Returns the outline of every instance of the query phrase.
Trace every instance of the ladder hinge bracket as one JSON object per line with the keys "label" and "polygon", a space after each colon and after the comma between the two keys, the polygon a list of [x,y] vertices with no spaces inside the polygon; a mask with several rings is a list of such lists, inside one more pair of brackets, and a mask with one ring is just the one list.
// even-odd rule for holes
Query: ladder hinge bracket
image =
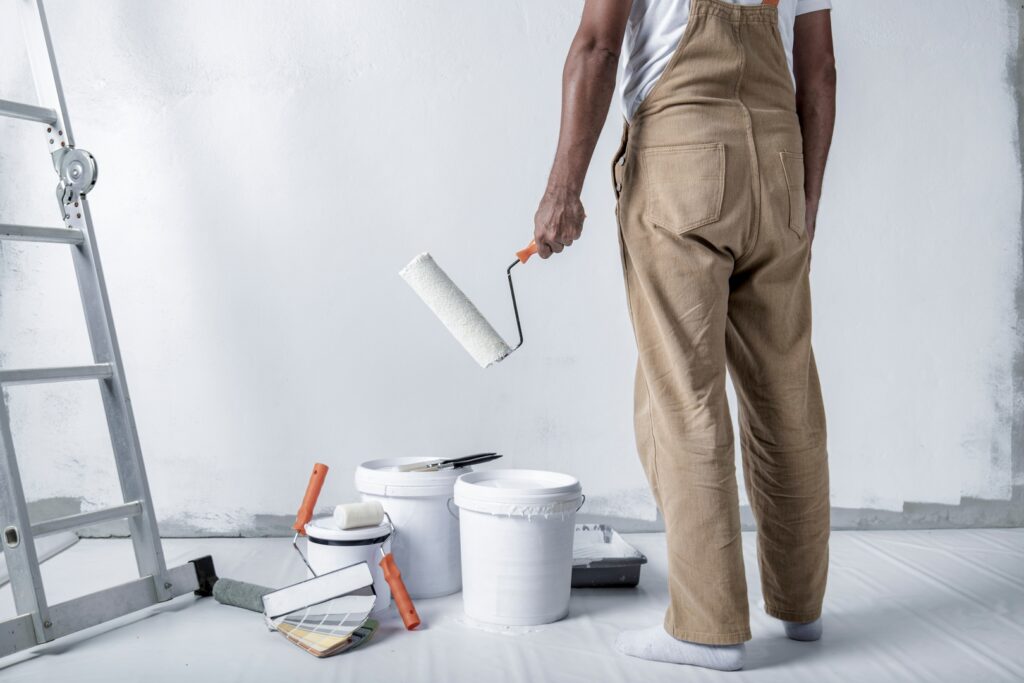
{"label": "ladder hinge bracket", "polygon": [[62,204],[67,204],[88,193],[95,185],[98,173],[97,165],[94,157],[87,151],[74,148],[63,148],[53,153],[53,160],[60,179],[57,189],[57,194]]}

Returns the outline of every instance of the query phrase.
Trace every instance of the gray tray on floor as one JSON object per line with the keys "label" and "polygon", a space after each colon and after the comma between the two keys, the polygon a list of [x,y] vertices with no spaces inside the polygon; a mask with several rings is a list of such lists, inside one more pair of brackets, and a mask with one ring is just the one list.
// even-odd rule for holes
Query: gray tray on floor
{"label": "gray tray on floor", "polygon": [[607,525],[599,524],[576,524],[574,534],[572,580],[572,587],[634,587],[638,585],[641,567],[648,560],[645,556],[626,542],[619,533]]}

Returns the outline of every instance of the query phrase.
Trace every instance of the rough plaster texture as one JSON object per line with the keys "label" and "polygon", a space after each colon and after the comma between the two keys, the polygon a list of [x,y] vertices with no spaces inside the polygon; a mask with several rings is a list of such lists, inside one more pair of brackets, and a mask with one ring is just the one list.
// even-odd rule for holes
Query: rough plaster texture
{"label": "rough plaster texture", "polygon": [[[589,215],[585,239],[555,261],[530,263],[516,276],[527,344],[512,359],[483,372],[394,273],[415,254],[429,249],[505,337],[515,336],[503,270],[529,234],[555,141],[561,64],[581,2],[432,3],[134,2],[49,0],[51,23],[78,143],[99,158],[100,181],[91,199],[158,515],[166,534],[284,534],[314,460],[330,464],[324,503],[353,499],[352,469],[361,460],[392,455],[444,455],[499,449],[509,465],[563,470],[580,476],[589,497],[584,512],[632,530],[659,526],[632,443],[631,388],[635,353],[621,284],[607,165],[618,137],[618,113],[614,109],[583,196]],[[1020,8],[1016,1],[837,2],[834,19],[840,74],[840,110],[814,258],[816,345],[830,423],[833,501],[837,527],[1024,525],[1024,456],[1021,257]],[[119,498],[96,389],[87,384],[14,388],[8,393],[22,472],[36,518],[114,503]],[[87,361],[87,342],[65,247],[3,244],[0,253],[0,365],[14,367]],[[53,177],[43,142],[30,124],[0,121],[0,221],[53,225]],[[8,100],[33,98],[14,14],[0,4],[0,90]]]}

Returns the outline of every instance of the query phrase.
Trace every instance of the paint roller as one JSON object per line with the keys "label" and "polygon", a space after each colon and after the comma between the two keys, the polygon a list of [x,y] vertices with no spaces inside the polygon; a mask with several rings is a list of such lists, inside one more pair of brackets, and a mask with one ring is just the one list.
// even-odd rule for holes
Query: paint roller
{"label": "paint roller", "polygon": [[280,633],[289,641],[318,657],[327,657],[356,647],[371,637],[377,629],[379,623],[368,618],[376,599],[373,587],[373,579],[366,562],[361,562],[277,590],[254,584],[218,577],[214,573],[207,578],[212,584],[212,594],[219,603],[263,614],[267,627]]}
{"label": "paint roller", "polygon": [[519,339],[515,347],[510,347],[463,292],[437,264],[429,253],[420,254],[399,272],[402,277],[434,313],[481,367],[485,368],[504,359],[523,344],[523,336],[511,273],[513,267],[526,261],[537,252],[536,242],[531,241],[530,245],[516,253],[517,259],[506,270]]}
{"label": "paint roller", "polygon": [[[382,545],[381,550],[382,558],[379,565],[388,584],[397,609],[407,630],[412,630],[420,625],[420,619],[391,552],[385,553]],[[336,506],[333,517],[336,526],[341,530],[380,525],[387,516],[393,535],[397,535],[397,530],[379,501],[368,502],[344,504]]]}

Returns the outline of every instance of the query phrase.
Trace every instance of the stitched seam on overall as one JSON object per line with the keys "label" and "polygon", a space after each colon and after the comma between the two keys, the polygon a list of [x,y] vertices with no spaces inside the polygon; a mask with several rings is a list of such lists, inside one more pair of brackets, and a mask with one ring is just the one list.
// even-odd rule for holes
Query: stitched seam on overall
{"label": "stitched seam on overall", "polygon": [[[630,286],[627,259],[628,249],[623,231],[621,214],[619,210],[619,193],[617,190],[616,211],[616,220],[620,245],[620,249],[626,295],[627,308],[634,332],[635,343],[639,346],[639,340],[636,335],[632,299],[632,290]],[[660,479],[658,474],[657,457],[657,442],[655,436],[653,413],[653,401],[645,373],[643,377],[645,391],[647,392],[648,415],[652,452],[651,461],[652,477],[655,490],[660,490]],[[624,142],[621,156],[624,161],[627,156],[626,145],[628,145],[628,137]],[[620,155],[616,153],[616,157],[613,163],[613,177]],[[642,373],[642,361],[638,360],[639,367],[638,371]],[[623,133],[628,136],[628,128]]]}
{"label": "stitched seam on overall", "polygon": [[[648,398],[648,420],[650,427],[650,435],[652,447],[652,466],[655,483],[659,492],[661,491],[660,480],[660,474],[658,460],[658,447],[654,422],[653,397],[652,399],[649,383],[645,373],[644,378],[644,383]],[[664,512],[662,514],[664,518]]]}
{"label": "stitched seam on overall", "polygon": [[742,38],[739,34],[741,26],[736,23],[733,27],[733,34],[736,39],[736,46],[740,54],[740,66],[734,93],[734,98],[744,114],[751,168],[751,197],[753,202],[751,234],[740,255],[734,262],[734,271],[753,255],[755,246],[759,235],[761,208],[760,192],[761,182],[757,151],[753,136],[752,119],[749,110],[740,98],[740,91],[746,68],[746,53],[743,45]]}

